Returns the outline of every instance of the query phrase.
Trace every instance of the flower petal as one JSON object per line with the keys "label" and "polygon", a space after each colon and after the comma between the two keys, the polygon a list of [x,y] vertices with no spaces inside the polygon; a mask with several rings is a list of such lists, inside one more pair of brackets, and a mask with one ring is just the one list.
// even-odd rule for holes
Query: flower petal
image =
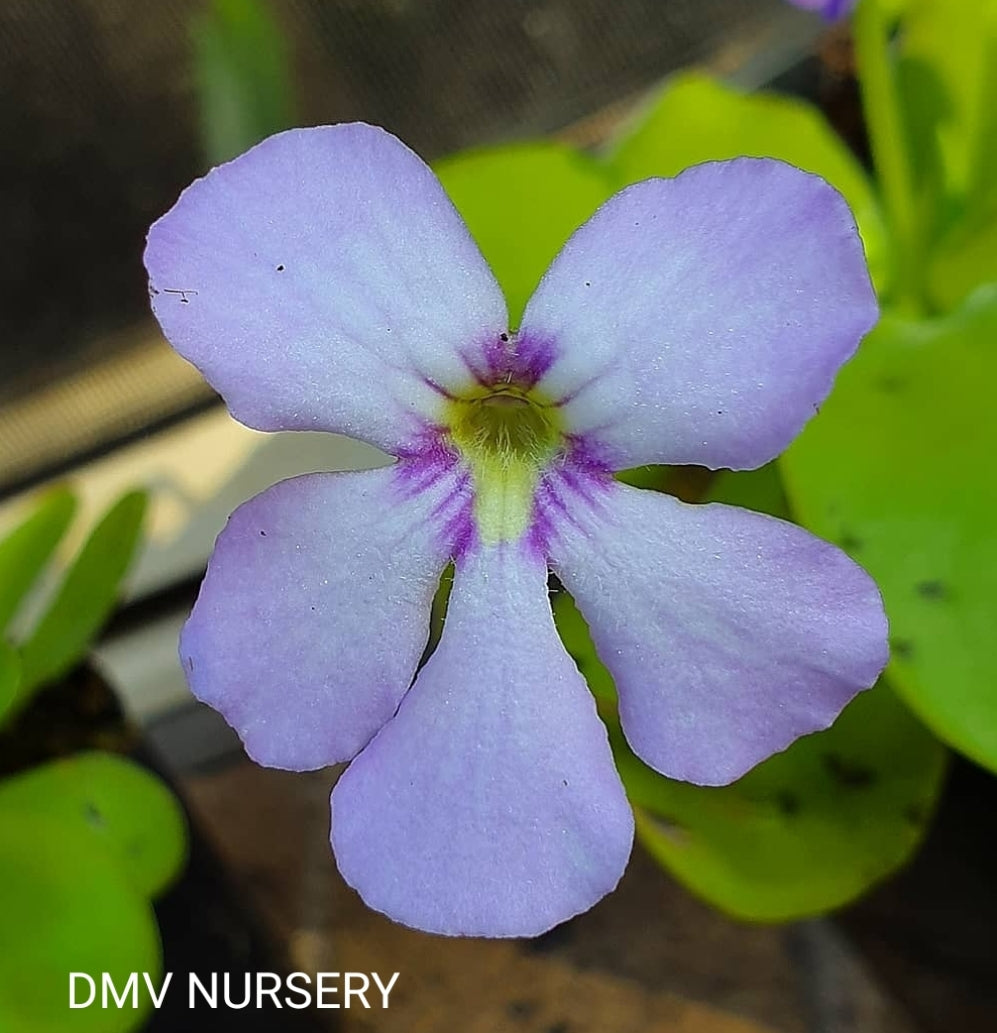
{"label": "flower petal", "polygon": [[370,906],[407,925],[449,935],[534,936],[592,906],[619,882],[631,849],[633,822],[591,694],[557,637],[547,597],[546,564],[523,547],[509,544],[472,551],[459,563],[442,640],[396,714],[342,776],[333,793],[332,843],[341,872]]}
{"label": "flower petal", "polygon": [[470,374],[462,354],[495,339],[507,326],[504,298],[480,253],[433,173],[418,157],[391,135],[368,125],[352,124],[282,132],[191,185],[170,212],[152,227],[145,256],[154,310],[171,344],[201,370],[239,420],[260,430],[303,429],[339,431],[398,454],[437,411],[442,396],[430,386],[467,382]]}
{"label": "flower petal", "polygon": [[720,504],[690,506],[664,495],[613,484],[593,507],[579,507],[575,524],[561,519],[551,547],[551,563],[587,619],[597,651],[617,682],[622,726],[631,746],[642,759],[662,774],[703,785],[726,785],[803,734],[826,728],[859,691],[872,685],[887,661],[887,626],[879,592],[869,576],[838,549],[794,525],[764,515]]}
{"label": "flower petal", "polygon": [[740,468],[758,467],[785,449],[830,390],[835,374],[877,319],[877,307],[853,218],[843,198],[820,178],[774,160],[745,158],[694,166],[673,179],[650,179],[618,193],[575,233],[555,260],[526,309],[521,336],[556,342],[554,361],[541,386],[547,393],[567,400],[563,411],[570,430],[593,437],[606,461],[615,468],[662,462]]}
{"label": "flower petal", "polygon": [[405,490],[400,466],[356,473],[310,474],[279,483],[238,508],[220,535],[196,604],[181,636],[180,654],[191,689],[198,698],[219,710],[242,737],[248,753],[260,764],[295,770],[311,769],[352,758],[393,713],[411,681],[428,636],[430,604],[450,550],[435,530],[446,522],[439,511],[463,505],[452,474],[417,494]]}

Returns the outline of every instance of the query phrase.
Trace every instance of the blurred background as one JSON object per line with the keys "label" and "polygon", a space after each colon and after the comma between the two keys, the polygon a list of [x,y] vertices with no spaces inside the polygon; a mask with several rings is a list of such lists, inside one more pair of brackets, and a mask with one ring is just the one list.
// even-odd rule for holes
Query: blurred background
{"label": "blurred background", "polygon": [[[191,897],[167,903],[160,922],[181,942],[222,940],[249,967],[261,958],[293,970],[400,971],[390,1013],[234,1014],[240,1030],[344,1030],[716,1033],[970,1033],[997,1028],[991,990],[993,927],[949,891],[979,874],[931,845],[903,876],[838,917],[770,927],[739,924],[693,898],[638,849],[621,889],[590,912],[530,944],[446,941],[403,929],[368,911],[338,879],[326,843],[331,772],[294,775],[253,767],[218,715],[192,703],[176,662],[176,640],[216,534],[236,504],[282,477],[310,470],[364,467],[384,461],[373,448],[326,435],[259,435],[233,423],[198,374],[167,347],[150,315],[141,258],[146,230],[193,178],[263,134],[284,127],[358,119],[384,125],[431,162],[471,147],[552,135],[583,149],[599,148],[638,118],[653,90],[674,71],[696,64],[747,91],[767,85],[814,100],[865,160],[847,30],[776,0],[279,0],[261,6],[197,0],[7,0],[0,8],[0,218],[5,240],[0,259],[0,531],[15,525],[38,487],[68,478],[90,519],[134,484],[151,490],[145,537],[121,609],[97,643],[96,662],[167,775],[186,799],[198,836],[198,874],[226,880],[227,905],[194,918]],[[158,1015],[151,1030],[198,1030],[193,1015]],[[166,969],[190,970],[190,956],[173,953],[166,933]],[[229,1017],[215,1011],[210,1028],[228,1030]],[[965,816],[943,816],[958,836]]]}
{"label": "blurred background", "polygon": [[[359,119],[383,125],[429,160],[472,146],[561,132],[589,144],[605,139],[647,91],[668,72],[693,62],[707,62],[751,87],[772,80],[800,59],[821,24],[779,0],[557,0],[492,3],[487,0],[278,0],[263,6],[284,42],[237,40],[249,53],[229,55],[213,44],[204,3],[172,0],[147,8],[119,0],[11,0],[0,9],[0,122],[5,140],[0,208],[7,243],[0,261],[0,405],[0,491],[7,493],[127,433],[138,433],[210,401],[194,376],[160,347],[149,319],[141,252],[148,225],[234,140],[275,128]],[[266,99],[242,98],[222,82],[232,61],[265,78]],[[55,402],[56,386],[73,382],[71,401]],[[45,413],[29,400],[41,395],[55,407]]]}

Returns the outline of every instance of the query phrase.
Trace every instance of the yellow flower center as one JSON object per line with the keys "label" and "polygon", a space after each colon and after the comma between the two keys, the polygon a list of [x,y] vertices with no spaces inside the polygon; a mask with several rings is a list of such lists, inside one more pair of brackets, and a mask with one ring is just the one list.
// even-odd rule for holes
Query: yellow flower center
{"label": "yellow flower center", "polygon": [[563,433],[559,409],[537,389],[524,389],[512,384],[501,384],[475,389],[446,403],[445,419],[452,440],[470,467],[475,487],[474,515],[482,541],[488,544],[517,539],[527,530],[532,513],[534,495],[541,472],[561,448]]}

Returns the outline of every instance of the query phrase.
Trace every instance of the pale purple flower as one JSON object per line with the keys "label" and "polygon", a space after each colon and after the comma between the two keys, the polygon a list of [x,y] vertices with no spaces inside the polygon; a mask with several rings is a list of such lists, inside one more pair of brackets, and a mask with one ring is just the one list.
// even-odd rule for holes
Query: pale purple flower
{"label": "pale purple flower", "polygon": [[[853,695],[874,682],[886,659],[886,627],[879,594],[868,576],[837,549],[787,522],[723,505],[693,506],[617,483],[611,471],[653,462],[753,469],[779,453],[807,421],[878,314],[859,239],[844,200],[822,180],[774,160],[745,159],[700,165],[671,180],[647,180],[616,195],[575,233],[545,275],[514,333],[493,275],[430,169],[396,139],[369,125],[346,125],[281,133],[195,183],[151,230],[146,256],[154,308],[168,338],[221,392],[235,417],[254,428],[338,431],[371,442],[398,458],[388,469],[303,476],[278,484],[238,509],[221,535],[180,648],[193,693],[223,712],[258,763],[301,771],[352,760],[332,794],[332,842],[340,870],[371,906],[406,924],[446,934],[535,935],[588,908],[618,883],[632,846],[633,820],[591,694],[557,636],[548,600],[548,567],[574,595],[618,687],[623,728],[635,752],[661,773],[702,784],[726,784],[803,734],[828,726]],[[409,689],[427,639],[429,609],[442,569],[453,558],[456,572],[442,640]]]}
{"label": "pale purple flower", "polygon": [[830,22],[843,18],[851,13],[857,0],[788,0],[794,5],[800,8],[818,13]]}

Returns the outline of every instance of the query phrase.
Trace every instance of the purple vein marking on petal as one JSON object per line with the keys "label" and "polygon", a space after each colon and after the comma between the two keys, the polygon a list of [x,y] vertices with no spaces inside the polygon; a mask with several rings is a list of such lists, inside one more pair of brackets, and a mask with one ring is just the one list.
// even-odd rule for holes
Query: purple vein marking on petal
{"label": "purple vein marking on petal", "polygon": [[537,486],[534,501],[533,517],[527,538],[531,547],[545,556],[561,522],[567,521],[582,531],[582,526],[578,521],[581,509],[602,510],[602,499],[614,484],[609,466],[600,459],[597,452],[585,438],[573,437],[569,439],[569,450],[545,470]]}
{"label": "purple vein marking on petal", "polygon": [[597,504],[597,496],[609,481],[610,475],[608,471],[601,467],[590,466],[582,460],[571,456],[571,461],[563,464],[557,469],[562,481],[569,490],[583,499],[591,506]]}
{"label": "purple vein marking on petal", "polygon": [[459,560],[478,547],[479,539],[477,530],[473,515],[472,501],[469,494],[464,500],[459,510],[452,515],[444,525],[442,532],[451,549],[451,555],[455,560]]}
{"label": "purple vein marking on petal", "polygon": [[398,486],[404,497],[410,497],[425,490],[439,479],[452,471],[459,463],[459,455],[448,445],[441,428],[425,428],[413,444],[397,450],[396,455],[400,462],[396,465]]}
{"label": "purple vein marking on petal", "polygon": [[428,514],[434,524],[439,541],[455,558],[464,554],[477,541],[473,512],[473,486],[471,473],[445,441],[440,431],[427,431],[420,442],[420,447],[405,450],[395,467],[394,485],[401,498],[409,498],[428,490],[446,477],[450,482],[446,491]]}
{"label": "purple vein marking on petal", "polygon": [[559,397],[554,404],[560,408],[574,401],[578,398],[587,390],[595,384],[599,383],[605,375],[605,367],[598,372],[580,383],[571,391]]}
{"label": "purple vein marking on petal", "polygon": [[477,533],[473,515],[473,496],[470,484],[470,477],[461,476],[454,484],[451,495],[434,510],[433,519],[436,524],[438,540],[449,552],[451,558],[458,559],[477,544]]}
{"label": "purple vein marking on petal", "polygon": [[476,368],[470,358],[462,352],[460,356],[471,376],[476,384],[481,387],[490,387],[493,382]]}
{"label": "purple vein marking on petal", "polygon": [[611,477],[614,469],[611,456],[606,453],[606,448],[591,435],[568,434],[567,439],[573,467],[588,474],[597,479],[606,479]]}
{"label": "purple vein marking on petal", "polygon": [[450,391],[425,374],[421,373],[419,375],[421,379],[429,388],[448,400],[452,401],[456,398],[455,394]]}
{"label": "purple vein marking on petal", "polygon": [[572,520],[572,515],[563,498],[557,491],[553,483],[553,479],[548,472],[542,477],[535,494],[532,522],[527,533],[527,545],[536,552],[545,555],[549,554],[549,545],[554,536],[556,526],[559,520]]}

